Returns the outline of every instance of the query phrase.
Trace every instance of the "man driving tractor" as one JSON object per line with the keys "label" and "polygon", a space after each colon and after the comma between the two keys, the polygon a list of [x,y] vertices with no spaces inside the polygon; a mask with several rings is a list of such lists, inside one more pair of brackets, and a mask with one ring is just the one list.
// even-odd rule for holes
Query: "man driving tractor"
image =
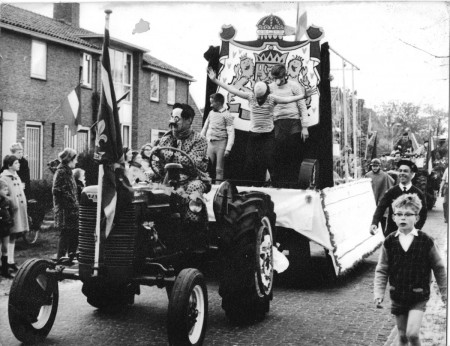
{"label": "man driving tractor", "polygon": [[194,110],[187,104],[176,103],[173,107],[169,124],[171,129],[162,137],[158,146],[153,148],[151,157],[158,156],[157,160],[151,160],[150,163],[158,175],[162,177],[165,168],[168,163],[181,165],[178,170],[179,178],[179,184],[174,186],[174,192],[172,195],[172,204],[176,205],[185,226],[193,230],[204,229],[201,225],[207,223],[207,212],[205,206],[200,210],[203,203],[202,196],[211,189],[211,180],[207,172],[208,161],[207,154],[207,141],[205,137],[192,130],[192,124],[195,114]]}

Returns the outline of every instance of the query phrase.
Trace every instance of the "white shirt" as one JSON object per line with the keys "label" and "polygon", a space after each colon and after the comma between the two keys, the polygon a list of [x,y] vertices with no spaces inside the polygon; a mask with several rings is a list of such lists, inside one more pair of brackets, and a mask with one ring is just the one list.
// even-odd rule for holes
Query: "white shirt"
{"label": "white shirt", "polygon": [[405,252],[407,252],[414,239],[414,236],[418,236],[418,230],[416,229],[414,229],[406,235],[398,230],[397,229],[395,236],[397,237],[398,235],[400,244]]}
{"label": "white shirt", "polygon": [[401,182],[399,185],[399,187],[400,187],[403,192],[405,187],[406,188],[406,192],[407,190],[408,192],[412,185],[411,181],[409,184],[405,185],[404,186]]}

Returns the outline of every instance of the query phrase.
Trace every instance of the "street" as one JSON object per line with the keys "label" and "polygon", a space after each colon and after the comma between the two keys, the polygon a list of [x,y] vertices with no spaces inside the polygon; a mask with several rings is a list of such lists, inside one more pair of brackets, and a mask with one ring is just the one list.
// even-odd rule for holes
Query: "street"
{"label": "street", "polygon": [[[308,288],[294,289],[282,287],[275,287],[271,309],[264,321],[245,327],[236,327],[229,324],[222,309],[217,283],[214,279],[208,278],[209,317],[205,341],[205,345],[331,345],[346,346],[355,345],[374,346],[385,345],[396,322],[390,313],[390,302],[387,295],[382,309],[377,309],[373,303],[373,281],[374,271],[379,251],[377,251],[361,263],[351,272],[331,287],[319,286]],[[157,288],[141,286],[141,295],[136,297],[135,304],[121,313],[110,315],[101,313],[89,305],[81,291],[81,282],[67,280],[59,284],[60,295],[59,308],[55,323],[48,337],[42,345],[167,345],[166,327],[167,301],[166,290]],[[438,199],[437,206],[430,212],[424,229],[438,239],[438,244],[443,254],[447,253],[446,225],[443,220],[442,207],[442,199]],[[7,288],[4,279],[0,285],[0,344],[9,346],[20,345],[10,331],[7,314]],[[424,341],[423,345],[432,345]]]}

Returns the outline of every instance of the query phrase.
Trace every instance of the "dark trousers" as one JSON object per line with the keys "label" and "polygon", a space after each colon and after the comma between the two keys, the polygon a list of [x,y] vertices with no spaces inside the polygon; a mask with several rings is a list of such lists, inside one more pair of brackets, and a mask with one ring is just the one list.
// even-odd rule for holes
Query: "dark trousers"
{"label": "dark trousers", "polygon": [[60,231],[58,246],[57,255],[58,259],[62,257],[66,256],[66,254],[75,253],[77,249],[78,245],[78,229],[72,228],[62,228]]}
{"label": "dark trousers", "polygon": [[[302,145],[301,132],[298,132],[290,134],[288,129],[281,129],[275,132],[275,148],[273,152],[274,172],[273,181],[275,187],[286,188],[296,188],[298,184],[299,175],[302,158]],[[277,124],[280,120],[274,122]]]}
{"label": "dark trousers", "polygon": [[274,131],[267,133],[259,133],[249,132],[249,136],[247,144],[246,153],[245,175],[247,181],[248,179],[247,185],[252,186],[263,186],[266,179],[266,172],[268,169],[272,178],[273,174],[273,162],[272,162],[274,146]]}

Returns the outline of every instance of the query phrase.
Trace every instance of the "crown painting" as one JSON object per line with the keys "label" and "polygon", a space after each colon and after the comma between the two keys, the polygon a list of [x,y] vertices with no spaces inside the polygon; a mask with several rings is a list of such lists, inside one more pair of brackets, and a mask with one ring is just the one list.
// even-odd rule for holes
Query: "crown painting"
{"label": "crown painting", "polygon": [[[324,34],[322,29],[311,25],[306,32],[306,39],[302,41],[288,41],[283,38],[288,35],[287,28],[281,18],[271,14],[259,20],[257,24],[257,39],[252,41],[235,41],[236,29],[231,25],[223,26],[220,35],[222,42],[219,57],[219,71],[218,78],[223,82],[236,87],[245,92],[251,92],[255,83],[259,81],[271,82],[270,72],[273,66],[280,63],[285,64],[289,79],[299,82],[303,87],[307,89],[316,87],[320,81],[319,75],[320,61],[320,41]],[[249,106],[247,100],[230,94],[225,90],[219,88],[218,92],[224,94],[230,106],[230,111],[235,117],[235,129],[247,131],[249,124]],[[319,93],[307,98],[308,115],[307,124],[313,126],[319,123]]]}

